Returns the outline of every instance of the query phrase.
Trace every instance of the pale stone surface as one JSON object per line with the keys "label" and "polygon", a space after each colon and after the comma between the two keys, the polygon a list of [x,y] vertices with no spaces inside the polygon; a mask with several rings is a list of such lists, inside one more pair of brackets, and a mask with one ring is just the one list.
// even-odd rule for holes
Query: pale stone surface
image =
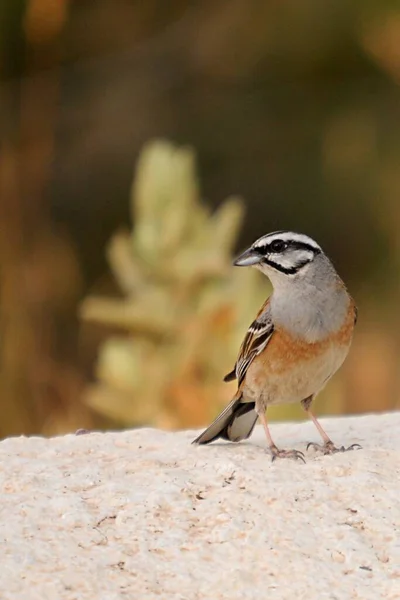
{"label": "pale stone surface", "polygon": [[[357,441],[363,445],[362,450],[324,457],[308,451],[306,464],[283,459],[272,463],[265,451],[262,431],[258,427],[248,443],[191,447],[194,432],[168,433],[147,429],[126,432],[52,438],[9,438],[0,444],[1,515],[0,520],[0,600],[102,600],[172,598],[180,600],[217,599],[358,599],[369,600],[400,598],[400,413],[322,421],[335,441],[347,445]],[[277,445],[305,450],[306,441],[319,439],[311,423],[271,425]]]}

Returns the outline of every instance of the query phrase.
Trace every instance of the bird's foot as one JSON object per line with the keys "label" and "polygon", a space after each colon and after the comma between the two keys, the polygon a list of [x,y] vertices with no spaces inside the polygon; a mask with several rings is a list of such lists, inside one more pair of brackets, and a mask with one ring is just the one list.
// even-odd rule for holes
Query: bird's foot
{"label": "bird's foot", "polygon": [[323,444],[319,444],[311,442],[307,444],[307,451],[310,447],[317,451],[319,451],[326,455],[334,454],[340,452],[345,452],[363,448],[359,444],[355,443],[346,448],[343,446],[339,447],[339,448],[334,445],[332,441],[329,441]]}
{"label": "bird's foot", "polygon": [[303,461],[305,463],[304,455],[301,451],[295,450],[283,450],[279,449],[275,446],[271,446],[270,449],[272,456],[272,462],[276,460],[278,458],[286,458]]}

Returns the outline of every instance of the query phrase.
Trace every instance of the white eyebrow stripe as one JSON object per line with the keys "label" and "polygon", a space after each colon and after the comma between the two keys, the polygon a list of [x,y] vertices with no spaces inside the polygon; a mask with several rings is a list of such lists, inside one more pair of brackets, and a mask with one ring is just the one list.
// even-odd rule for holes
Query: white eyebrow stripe
{"label": "white eyebrow stripe", "polygon": [[290,231],[285,231],[283,232],[274,232],[266,235],[258,239],[253,245],[254,248],[264,247],[266,245],[271,243],[275,239],[277,239],[288,242],[291,241],[302,243],[307,245],[316,250],[321,250],[321,247],[311,238],[307,235]]}

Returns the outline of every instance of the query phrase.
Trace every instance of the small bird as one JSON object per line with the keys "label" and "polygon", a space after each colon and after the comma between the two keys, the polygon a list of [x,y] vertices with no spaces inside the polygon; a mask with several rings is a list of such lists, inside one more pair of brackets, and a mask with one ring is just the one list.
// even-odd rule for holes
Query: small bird
{"label": "small bird", "polygon": [[234,369],[224,377],[225,381],[238,380],[238,389],[232,401],[208,428],[194,440],[193,444],[207,444],[220,438],[234,442],[246,439],[251,435],[258,417],[263,426],[272,458],[284,457],[304,460],[304,455],[301,451],[278,449],[271,436],[265,414],[267,407],[284,403],[300,402],[314,423],[324,444],[308,444],[307,449],[311,446],[325,454],[354,449],[361,446],[354,444],[348,448],[335,446],[311,410],[313,400],[344,361],[349,350],[357,317],[357,308],[332,263],[317,243],[307,235],[290,231],[278,231],[262,236],[234,261],[235,266],[254,266],[269,278],[273,287],[273,292],[263,305],[248,330],[242,343]]}

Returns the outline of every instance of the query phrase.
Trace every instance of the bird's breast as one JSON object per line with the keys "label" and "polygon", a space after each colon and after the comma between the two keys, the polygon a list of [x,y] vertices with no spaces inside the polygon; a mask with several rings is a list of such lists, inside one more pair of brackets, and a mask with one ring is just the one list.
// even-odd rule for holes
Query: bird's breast
{"label": "bird's breast", "polygon": [[314,343],[310,343],[294,336],[283,328],[277,326],[264,352],[259,355],[249,367],[244,384],[244,393],[253,400],[262,397],[266,405],[288,402],[298,402],[320,391],[333,374],[339,369],[347,355],[351,342],[354,325],[354,316],[349,310],[349,315],[342,327],[336,332]]}

